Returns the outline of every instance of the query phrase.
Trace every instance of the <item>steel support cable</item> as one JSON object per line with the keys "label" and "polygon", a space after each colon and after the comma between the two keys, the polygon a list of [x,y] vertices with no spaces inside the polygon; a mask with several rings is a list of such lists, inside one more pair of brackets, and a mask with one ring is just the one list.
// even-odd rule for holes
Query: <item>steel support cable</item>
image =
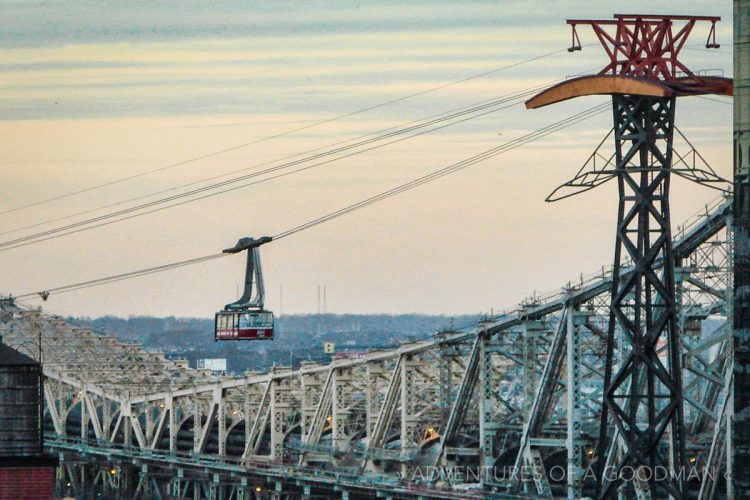
{"label": "steel support cable", "polygon": [[[66,225],[54,228],[0,243],[0,248],[52,234],[115,217],[204,192],[279,170],[288,168],[317,159],[331,156],[396,136],[423,129],[442,122],[453,120],[449,125],[461,123],[467,120],[455,120],[463,116],[468,115],[527,97],[537,91],[537,87],[483,103],[435,118],[428,118],[406,128],[386,129],[386,133],[365,139],[357,142],[277,165],[266,169],[166,197]],[[184,187],[202,183],[236,173],[267,165],[271,165],[279,161],[300,156],[300,153],[282,159],[269,161],[172,188],[101,207],[46,221],[1,232],[0,235],[7,234],[80,215],[97,211],[104,208],[121,205],[130,201],[145,198]],[[427,131],[431,132],[445,127],[440,127]],[[353,155],[347,155],[337,159],[342,159]],[[414,137],[423,134],[415,134],[408,137]],[[348,140],[336,144],[352,142]],[[485,112],[474,117],[484,116]],[[370,148],[356,154],[374,149]],[[324,149],[318,148],[312,151]]]}
{"label": "steel support cable", "polygon": [[314,226],[386,199],[417,187],[442,177],[461,170],[546,136],[557,131],[585,120],[593,116],[600,114],[609,109],[609,102],[588,109],[577,114],[497,147],[428,174],[371,197],[338,210],[273,236],[273,240],[278,240]]}
{"label": "steel support cable", "polygon": [[[471,166],[480,162],[514,149],[602,113],[609,109],[609,103],[604,103],[583,111],[506,143],[403,184],[379,194],[325,215],[277,234],[273,240],[278,240],[292,235],[412,189],[434,180]],[[219,253],[178,262],[166,264],[145,269],[54,288],[43,291],[24,294],[16,297],[20,299],[33,298],[40,296],[45,297],[51,293],[63,293],[106,284],[165,271],[223,257],[230,254]]]}
{"label": "steel support cable", "polygon": [[722,100],[700,95],[695,96],[698,97],[704,100],[725,104],[732,105],[734,105],[733,101],[731,96],[725,96],[730,98],[730,100]]}
{"label": "steel support cable", "polygon": [[74,191],[9,209],[1,210],[0,215],[8,214],[62,199],[85,193],[163,171],[214,157],[274,139],[289,135],[380,108],[467,82],[558,54],[567,49],[562,49],[543,54],[461,79],[374,105],[283,132],[188,159],[107,182]]}
{"label": "steel support cable", "polygon": [[166,264],[144,269],[96,279],[78,283],[49,289],[42,292],[29,293],[15,297],[13,299],[22,299],[35,297],[41,294],[62,293],[92,286],[100,285],[151,274],[181,267],[187,266],[231,255],[223,253],[218,253],[210,255]]}
{"label": "steel support cable", "polygon": [[398,130],[402,127],[423,122],[454,113],[467,110],[473,107],[495,102],[511,100],[525,97],[564,80],[557,80],[533,87],[529,87],[521,90],[475,103],[469,106],[463,106],[402,124],[359,136],[351,139],[347,139],[280,158],[233,170],[198,180],[112,203],[43,221],[14,228],[0,232],[0,236],[17,232],[92,213],[106,209],[124,205],[128,203],[208,182],[234,174],[274,164],[274,163],[289,160],[337,146],[362,140],[376,135]]}
{"label": "steel support cable", "polygon": [[[230,185],[239,182],[289,168],[309,161],[298,160],[212,185],[140,205],[97,217],[0,243],[0,252],[17,248],[100,227],[204,199],[283,177],[370,151],[422,135],[433,132],[470,120],[521,104],[517,102],[506,106],[490,107],[488,111],[476,114],[425,130],[419,131],[407,136],[396,137],[402,133],[388,135],[397,138],[346,154],[267,177],[263,179],[242,184],[206,194],[168,205],[141,212],[138,211],[209,191]],[[329,155],[316,155],[316,157],[324,157]],[[419,130],[425,127],[419,127],[413,130]]]}

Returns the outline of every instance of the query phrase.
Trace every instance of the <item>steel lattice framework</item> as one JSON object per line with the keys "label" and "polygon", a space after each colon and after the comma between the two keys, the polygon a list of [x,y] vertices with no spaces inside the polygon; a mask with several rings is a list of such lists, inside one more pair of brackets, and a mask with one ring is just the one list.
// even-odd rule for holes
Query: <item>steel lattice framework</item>
{"label": "steel lattice framework", "polygon": [[[144,498],[229,498],[330,496],[465,498],[516,495],[580,497],[594,492],[591,472],[599,430],[613,274],[611,269],[604,269],[545,297],[535,296],[508,310],[466,329],[438,333],[431,338],[327,364],[304,363],[297,369],[278,367],[267,373],[249,372],[239,377],[217,377],[112,337],[72,326],[62,319],[2,301],[2,340],[36,358],[41,354],[45,373],[45,414],[47,446],[62,457],[58,481],[60,496],[90,491]],[[731,283],[725,226],[731,202],[721,200],[674,233],[676,328],[682,344],[686,454],[700,473],[700,482],[687,482],[686,489],[706,500],[724,492],[726,408],[731,386],[731,332],[726,323],[726,295]],[[609,446],[601,460],[610,465],[621,459],[618,446]],[[621,282],[633,279],[634,267],[622,266]],[[612,443],[623,442],[611,427]],[[665,260],[657,258],[652,265],[661,269]]]}
{"label": "steel lattice framework", "polygon": [[[611,413],[616,431],[625,445],[614,466],[618,472],[626,466],[654,468],[660,467],[674,468],[686,463],[681,373],[677,327],[674,268],[671,264],[657,268],[656,261],[674,263],[669,206],[669,187],[676,98],[655,98],[639,96],[615,95],[613,99],[616,159],[619,200],[611,306],[613,321],[608,330],[603,417],[600,448],[608,442],[607,414]],[[671,476],[660,484],[671,496],[682,496],[681,480]],[[622,484],[622,475],[617,474],[611,482],[602,474],[604,484],[602,495],[609,496]],[[669,429],[672,442],[667,450],[660,444]],[[649,487],[656,496],[656,482],[652,481]],[[615,353],[616,335],[620,335],[619,349]],[[629,267],[633,269],[626,275],[622,272]]]}
{"label": "steel lattice framework", "polygon": [[[545,90],[527,102],[528,107],[535,108],[582,95],[607,94],[612,95],[615,151],[614,158],[606,161],[605,169],[583,170],[549,197],[559,199],[571,194],[556,195],[563,188],[581,193],[615,177],[618,182],[618,214],[604,381],[604,397],[597,454],[598,496],[610,498],[619,492],[628,495],[683,498],[683,472],[687,469],[680,343],[677,327],[677,310],[675,279],[675,256],[672,248],[669,191],[673,165],[676,100],[678,96],[715,93],[731,94],[731,80],[697,75],[677,58],[696,22],[709,20],[711,27],[706,47],[715,49],[715,25],[719,17],[615,15],[613,20],[567,20],[572,27],[573,51],[582,49],[575,26],[582,24],[591,26],[610,60],[598,75],[586,76]],[[679,174],[701,183],[720,181],[711,170],[693,169],[689,167]],[[623,481],[626,468],[640,472],[642,480]],[[614,462],[605,462],[603,458],[615,441]],[[656,479],[658,467],[668,471],[665,478]],[[614,424],[614,440],[612,436],[610,419]]]}
{"label": "steel lattice framework", "polygon": [[[732,489],[733,331],[730,325],[733,283],[730,198],[721,200],[672,233],[668,199],[671,173],[707,184],[722,181],[692,147],[684,157],[674,152],[676,96],[732,92],[732,80],[692,73],[677,58],[697,20],[712,23],[707,46],[715,46],[715,17],[616,15],[612,21],[573,21],[573,51],[581,48],[575,26],[591,25],[611,60],[598,75],[570,80],[542,92],[527,103],[531,109],[585,94],[612,94],[614,153],[595,153],[564,189],[583,192],[611,179],[619,181],[619,204],[614,265],[542,298],[535,294],[510,310],[487,318],[468,328],[326,364],[304,363],[298,368],[277,367],[267,373],[249,372],[240,377],[217,377],[112,337],[70,326],[66,321],[1,299],[0,333],[5,342],[43,361],[47,446],[62,458],[58,479],[59,495],[90,492],[146,498],[310,498],[315,496],[484,498],[491,497],[613,496],[718,498]],[[660,468],[684,475],[627,479],[621,472]]]}
{"label": "steel lattice framework", "polygon": [[[576,26],[580,24],[590,25],[611,61],[601,70],[600,74],[624,75],[654,80],[677,82],[682,78],[698,83],[701,79],[679,60],[679,54],[698,20],[712,23],[706,46],[708,48],[718,48],[715,39],[715,25],[721,18],[714,16],[701,16],[631,15],[615,14],[613,20],[567,20],[572,27],[573,44],[571,50],[580,50],[581,46]],[[683,23],[677,30],[674,25],[675,21]],[[614,28],[614,32],[608,32],[607,28]]]}

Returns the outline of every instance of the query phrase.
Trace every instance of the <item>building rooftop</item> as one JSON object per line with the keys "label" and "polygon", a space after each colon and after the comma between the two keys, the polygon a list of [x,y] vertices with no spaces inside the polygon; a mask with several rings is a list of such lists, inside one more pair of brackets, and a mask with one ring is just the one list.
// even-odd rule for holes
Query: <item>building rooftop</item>
{"label": "building rooftop", "polygon": [[2,337],[0,337],[0,366],[38,366],[39,364],[36,360],[24,354],[9,346],[2,343]]}

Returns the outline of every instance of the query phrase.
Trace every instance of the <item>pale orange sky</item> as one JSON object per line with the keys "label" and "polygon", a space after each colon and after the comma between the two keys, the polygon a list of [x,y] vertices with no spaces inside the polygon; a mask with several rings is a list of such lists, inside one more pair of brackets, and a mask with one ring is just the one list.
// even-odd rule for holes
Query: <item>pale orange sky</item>
{"label": "pale orange sky", "polygon": [[[52,33],[49,40],[19,34],[0,51],[0,211],[272,135],[565,47],[569,41],[565,6],[578,6],[577,18],[611,15],[603,4],[559,2],[543,13],[528,10],[510,16],[513,5],[496,2],[472,4],[451,23],[449,5],[424,6],[417,23],[399,22],[397,10],[364,3],[358,11],[329,9],[303,22],[274,25],[273,20],[284,13],[257,10],[258,33],[246,32],[232,25],[208,33],[193,29],[201,16],[185,13],[176,29],[165,25],[163,36],[139,35],[137,14],[118,25],[122,33],[92,16],[90,33]],[[279,312],[279,287],[284,289],[284,312],[315,312],[318,285],[326,285],[330,312],[376,312],[477,313],[512,305],[536,290],[550,290],[612,261],[616,193],[614,184],[561,203],[546,204],[543,199],[555,186],[571,177],[611,126],[611,115],[603,115],[449,177],[262,248],[269,307]],[[534,130],[606,99],[586,98],[532,111],[517,107],[441,131],[275,181],[102,228],[0,253],[0,293],[20,294],[212,253],[232,245],[240,236],[274,234]],[[602,66],[605,55],[594,45],[579,53],[555,56],[383,108],[154,175],[0,217],[0,232],[293,154]],[[69,315],[135,314],[208,316],[235,297],[235,285],[243,280],[243,258],[235,257],[87,290],[52,296],[44,308]],[[687,97],[678,103],[678,125],[721,175],[731,176],[731,105]],[[716,13],[701,3],[666,2],[660,11],[721,14],[720,52],[684,51],[692,67],[731,70],[731,2],[723,2]],[[673,221],[675,226],[717,194],[677,179],[673,185]],[[703,43],[707,28],[700,27],[691,42]],[[0,242],[27,233],[0,234]],[[583,43],[594,42],[593,34],[582,32]]]}

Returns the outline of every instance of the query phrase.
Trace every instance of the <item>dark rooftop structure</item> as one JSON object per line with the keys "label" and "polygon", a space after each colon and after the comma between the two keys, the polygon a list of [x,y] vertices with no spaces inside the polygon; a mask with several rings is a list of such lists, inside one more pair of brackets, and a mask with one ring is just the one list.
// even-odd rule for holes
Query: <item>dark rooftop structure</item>
{"label": "dark rooftop structure", "polygon": [[2,343],[2,336],[0,336],[0,366],[39,366],[38,362],[32,358],[20,352],[13,348]]}
{"label": "dark rooftop structure", "polygon": [[42,452],[43,440],[41,420],[42,410],[42,366],[34,359],[2,343],[0,337],[0,457],[19,457],[40,456]]}

